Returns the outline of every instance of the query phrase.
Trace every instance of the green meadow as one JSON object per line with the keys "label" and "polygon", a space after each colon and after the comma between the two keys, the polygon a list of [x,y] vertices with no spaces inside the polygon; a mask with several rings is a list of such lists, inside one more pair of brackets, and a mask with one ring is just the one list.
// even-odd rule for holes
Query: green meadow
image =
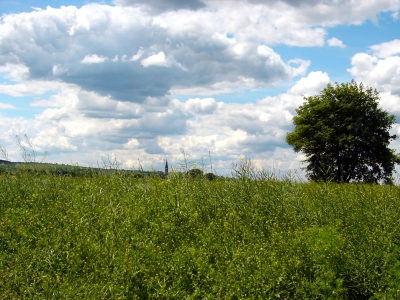
{"label": "green meadow", "polygon": [[288,177],[279,179],[268,173],[242,173],[235,178],[218,178],[211,181],[205,178],[192,178],[179,173],[172,173],[166,181],[156,176],[141,176],[119,172],[105,173],[97,172],[80,176],[50,174],[36,174],[22,169],[12,174],[6,173],[0,174],[0,299],[400,299],[400,187],[358,184],[306,183]]}

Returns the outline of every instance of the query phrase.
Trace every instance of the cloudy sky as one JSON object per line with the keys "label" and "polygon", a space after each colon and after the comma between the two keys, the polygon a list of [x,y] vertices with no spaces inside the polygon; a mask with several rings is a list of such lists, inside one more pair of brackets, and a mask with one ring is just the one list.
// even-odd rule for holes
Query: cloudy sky
{"label": "cloudy sky", "polygon": [[[83,166],[93,165],[107,157],[116,157],[124,166],[138,168],[138,159],[145,169],[153,168],[161,170],[165,157],[174,168],[179,166],[182,148],[200,165],[202,156],[207,163],[210,150],[214,169],[220,174],[229,173],[231,164],[242,157],[251,159],[260,167],[284,171],[300,169],[302,156],[294,153],[285,142],[286,133],[293,129],[292,120],[296,108],[304,102],[302,96],[316,94],[330,82],[348,82],[353,79],[381,91],[381,106],[396,116],[400,124],[400,0],[245,0],[241,1],[189,0],[112,0],[108,1],[58,0],[0,0],[0,143],[13,161],[22,161],[14,136],[28,134],[39,154],[48,150],[47,162],[67,163],[76,162]],[[391,144],[400,152],[400,141]],[[397,123],[392,132],[400,133],[400,127]]]}

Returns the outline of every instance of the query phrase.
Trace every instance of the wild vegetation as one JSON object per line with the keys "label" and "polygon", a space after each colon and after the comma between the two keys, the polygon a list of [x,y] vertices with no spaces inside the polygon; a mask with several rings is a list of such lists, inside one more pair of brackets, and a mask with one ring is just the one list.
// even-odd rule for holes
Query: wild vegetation
{"label": "wild vegetation", "polygon": [[388,184],[392,183],[395,166],[400,163],[400,155],[393,149],[389,148],[389,143],[399,137],[390,133],[391,128],[395,123],[395,116],[378,107],[380,97],[378,91],[352,81],[352,82],[333,85],[329,84],[316,96],[304,97],[305,103],[296,109],[297,115],[293,119],[294,131],[287,134],[286,141],[293,146],[295,152],[302,152],[307,158],[303,161],[308,164],[305,168],[309,180],[318,181],[350,182],[354,181],[372,183],[384,182]]}
{"label": "wild vegetation", "polygon": [[212,180],[172,172],[166,181],[154,176],[139,178],[116,172],[77,177],[46,174],[35,176],[21,169],[13,174],[5,173],[0,175],[0,299],[38,298],[93,299],[351,299],[400,299],[400,188],[396,186],[384,186],[364,184],[302,183],[289,176],[278,180],[274,174],[256,171],[247,160],[233,166],[234,178],[219,178]]}

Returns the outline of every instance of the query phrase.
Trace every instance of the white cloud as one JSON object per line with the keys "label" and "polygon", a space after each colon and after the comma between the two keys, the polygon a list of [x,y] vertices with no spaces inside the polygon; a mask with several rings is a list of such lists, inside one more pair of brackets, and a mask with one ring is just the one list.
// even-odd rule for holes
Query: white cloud
{"label": "white cloud", "polygon": [[78,150],[78,147],[72,144],[72,140],[64,135],[60,135],[60,131],[56,128],[45,128],[40,131],[32,141],[34,145],[40,149],[48,149],[44,151],[51,151],[53,150],[65,152],[74,152]]}
{"label": "white cloud", "polygon": [[289,94],[294,95],[309,96],[317,94],[330,83],[330,79],[327,73],[318,71],[319,72],[310,72],[307,77],[301,78],[288,92]]}
{"label": "white cloud", "polygon": [[[48,8],[30,13],[3,16],[0,33],[0,49],[4,54],[0,65],[14,61],[26,67],[31,79],[57,80],[79,85],[84,89],[111,96],[120,100],[141,103],[148,97],[157,98],[164,97],[175,90],[184,91],[211,90],[213,94],[231,91],[232,87],[245,88],[255,88],[259,86],[273,86],[292,77],[305,74],[309,63],[304,61],[294,68],[282,60],[273,49],[275,44],[284,44],[292,46],[323,46],[327,27],[344,22],[360,23],[382,11],[393,11],[399,6],[392,1],[370,1],[360,4],[342,0],[334,3],[315,1],[270,1],[266,3],[258,1],[238,1],[232,6],[223,1],[164,2],[120,0],[116,2],[117,6],[90,4],[78,8],[71,6],[57,8]],[[150,66],[168,67],[161,71]],[[113,60],[115,64],[101,64],[108,60]],[[126,78],[137,78],[130,81]]]}
{"label": "white cloud", "polygon": [[14,109],[16,108],[12,105],[7,103],[0,103],[0,110],[7,109]]}
{"label": "white cloud", "polygon": [[[311,62],[312,61],[307,60],[297,59],[292,59],[294,60],[289,60],[288,62],[291,75],[294,77],[305,74]],[[293,67],[292,65],[297,65],[297,67]]]}
{"label": "white cloud", "polygon": [[[191,98],[185,101],[172,100],[162,110],[154,110],[154,107],[135,103],[123,102],[91,92],[84,91],[74,86],[69,86],[50,98],[57,106],[47,108],[32,120],[5,119],[0,116],[0,130],[3,134],[0,139],[17,134],[22,135],[26,133],[32,138],[39,151],[50,151],[49,161],[68,163],[78,161],[80,165],[89,164],[96,165],[96,161],[113,152],[123,162],[135,167],[138,158],[146,169],[152,162],[159,169],[165,156],[173,166],[177,167],[180,159],[180,148],[184,148],[197,162],[211,150],[216,168],[221,175],[228,173],[232,161],[237,160],[239,156],[265,158],[265,162],[257,162],[267,168],[274,158],[281,159],[275,163],[283,168],[294,166],[291,160],[282,161],[282,153],[289,150],[276,150],[285,148],[286,127],[290,126],[294,108],[301,100],[301,96],[292,94],[282,94],[278,96],[266,98],[256,103],[221,103],[212,98]],[[18,153],[11,140],[6,147],[11,147],[12,159],[18,160]],[[36,105],[48,105],[47,99],[37,100]],[[309,75],[308,82],[314,77]]]}
{"label": "white cloud", "polygon": [[22,64],[5,63],[4,65],[0,65],[0,73],[3,73],[5,78],[14,81],[21,81],[27,78],[29,74],[29,68]]}
{"label": "white cloud", "polygon": [[218,105],[214,98],[205,98],[203,99],[197,98],[193,99],[189,99],[184,103],[182,108],[187,111],[195,115],[197,114],[201,115],[206,114],[210,114],[214,112],[217,109]]}
{"label": "white cloud", "polygon": [[371,46],[370,47],[374,55],[380,58],[387,58],[394,55],[399,54],[400,54],[400,39],[396,39],[389,42],[386,42],[379,44]]}
{"label": "white cloud", "polygon": [[16,97],[19,97],[31,95],[40,95],[50,91],[60,90],[61,89],[66,88],[70,85],[64,83],[55,81],[50,81],[32,80],[30,81],[26,81],[21,83],[11,84],[0,84],[0,94],[5,94]]}
{"label": "white cloud", "polygon": [[[367,86],[376,89],[380,92],[380,104],[383,109],[396,116],[397,122],[400,120],[400,56],[389,56],[395,53],[395,46],[392,50],[388,45],[396,45],[396,43],[391,43],[393,42],[384,43],[370,47],[377,56],[372,55],[365,53],[358,53],[353,56],[351,61],[352,67],[348,70],[355,80],[362,83]],[[399,129],[399,124],[395,124],[393,131],[397,134]],[[399,149],[398,141],[393,144]]]}
{"label": "white cloud", "polygon": [[[255,88],[259,86],[273,86],[282,81],[305,73],[310,62],[299,60],[295,66],[283,61],[271,46],[259,44],[318,45],[323,44],[324,28],[312,28],[305,24],[290,23],[294,20],[277,20],[278,6],[271,11],[265,8],[258,10],[255,6],[240,2],[238,7],[227,6],[212,10],[168,10],[164,13],[152,15],[142,10],[141,5],[134,7],[111,6],[96,4],[85,5],[81,8],[72,7],[50,8],[30,13],[5,16],[0,27],[0,51],[7,54],[1,58],[8,62],[16,60],[29,70],[29,80],[59,81],[78,85],[83,89],[96,92],[105,96],[109,95],[118,100],[142,103],[148,98],[162,98],[168,96],[172,91],[209,90],[218,93],[229,91],[232,87],[241,88]],[[283,22],[278,29],[270,23]],[[234,38],[227,38],[227,32],[231,32]],[[243,16],[242,8],[250,14]],[[114,64],[105,64],[109,59]],[[163,70],[151,66],[162,66]],[[247,18],[254,13],[254,17]]]}
{"label": "white cloud", "polygon": [[[280,21],[279,25],[283,23],[288,19],[296,21],[300,24],[316,25],[331,26],[339,24],[360,24],[368,19],[377,23],[377,15],[381,12],[395,12],[399,10],[400,4],[398,0],[375,0],[359,2],[359,1],[338,0],[332,1],[310,0],[270,0],[268,1],[256,0],[235,1],[235,6],[243,10],[243,6],[236,4],[239,2],[243,4],[247,2],[249,6],[255,5],[259,9],[270,9],[271,13]],[[208,0],[203,1],[211,6],[220,8],[227,6],[226,1]],[[280,13],[285,10],[285,14]]]}
{"label": "white cloud", "polygon": [[107,60],[108,60],[108,58],[103,56],[100,56],[96,54],[91,54],[93,55],[86,55],[82,61],[81,59],[81,63],[86,64],[95,64],[102,63]]}
{"label": "white cloud", "polygon": [[337,47],[344,48],[347,46],[345,45],[344,45],[342,41],[334,37],[332,38],[327,41],[329,46],[333,47]]}
{"label": "white cloud", "polygon": [[394,95],[390,92],[382,92],[384,93],[380,93],[380,95],[381,99],[380,104],[384,110],[388,111],[393,114],[397,115],[397,122],[400,122],[400,96],[398,95]]}
{"label": "white cloud", "polygon": [[141,63],[143,67],[156,66],[169,67],[170,65],[165,56],[164,52],[161,51],[160,53],[154,54],[150,56],[145,59],[141,60]]}
{"label": "white cloud", "polygon": [[352,67],[348,70],[353,77],[358,81],[384,92],[390,92],[394,94],[400,95],[400,56],[393,56],[381,59],[365,53],[358,53],[353,56],[351,61]]}
{"label": "white cloud", "polygon": [[141,58],[144,53],[143,49],[141,47],[136,54],[132,56],[131,60],[134,61],[136,61]]}
{"label": "white cloud", "polygon": [[131,140],[130,138],[128,142],[124,144],[124,148],[131,150],[133,149],[137,149],[140,145],[139,141],[137,139],[133,138]]}
{"label": "white cloud", "polygon": [[265,45],[262,45],[257,47],[257,52],[260,56],[268,58],[271,60],[274,60],[278,62],[281,60],[281,57],[276,53],[269,47]]}

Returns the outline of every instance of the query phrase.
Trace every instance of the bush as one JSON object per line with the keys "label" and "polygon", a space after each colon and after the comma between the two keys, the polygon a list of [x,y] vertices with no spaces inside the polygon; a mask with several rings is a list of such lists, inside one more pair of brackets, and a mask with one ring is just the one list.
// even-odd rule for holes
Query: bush
{"label": "bush", "polygon": [[206,173],[204,176],[205,178],[211,181],[217,178],[217,176],[213,173]]}
{"label": "bush", "polygon": [[187,173],[189,177],[194,178],[201,178],[203,176],[203,172],[199,169],[192,169],[187,172]]}

